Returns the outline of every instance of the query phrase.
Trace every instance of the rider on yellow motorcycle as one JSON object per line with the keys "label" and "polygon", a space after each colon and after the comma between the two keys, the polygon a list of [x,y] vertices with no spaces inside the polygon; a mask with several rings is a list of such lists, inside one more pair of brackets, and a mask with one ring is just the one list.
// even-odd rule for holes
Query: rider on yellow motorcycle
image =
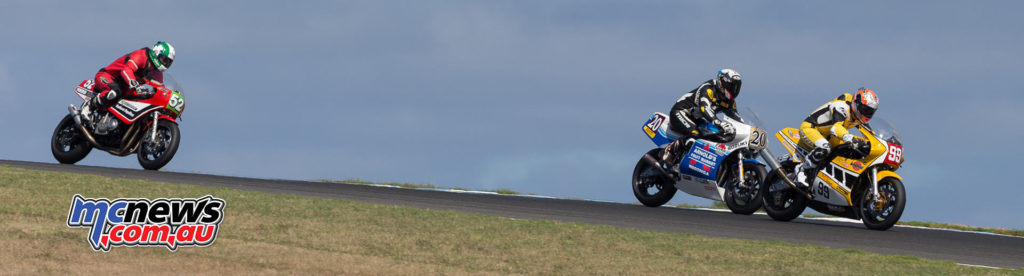
{"label": "rider on yellow motorcycle", "polygon": [[[800,163],[796,168],[798,182],[808,187],[821,167],[827,163],[832,149],[842,144],[853,143],[862,146],[868,144],[865,140],[850,133],[848,129],[854,128],[870,121],[878,106],[878,98],[874,91],[865,88],[860,88],[852,97],[848,92],[823,105],[811,113],[800,126],[800,146],[806,149],[811,149],[806,161]],[[850,153],[836,153],[841,155],[845,155]]]}

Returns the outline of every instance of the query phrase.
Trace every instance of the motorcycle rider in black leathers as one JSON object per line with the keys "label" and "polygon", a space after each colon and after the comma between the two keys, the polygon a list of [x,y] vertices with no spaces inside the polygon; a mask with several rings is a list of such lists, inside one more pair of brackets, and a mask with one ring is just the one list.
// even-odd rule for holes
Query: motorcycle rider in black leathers
{"label": "motorcycle rider in black leathers", "polygon": [[[690,138],[707,140],[722,143],[731,141],[735,134],[735,129],[730,123],[718,119],[715,114],[720,112],[737,121],[742,121],[736,110],[735,100],[740,91],[742,81],[739,73],[731,69],[721,69],[716,77],[701,84],[695,89],[680,97],[670,111],[669,129],[678,138],[667,145],[660,159],[666,167],[677,175],[679,174],[679,163],[684,151],[691,145],[692,141],[686,141]],[[700,133],[698,126],[709,121],[721,131],[717,133]]]}

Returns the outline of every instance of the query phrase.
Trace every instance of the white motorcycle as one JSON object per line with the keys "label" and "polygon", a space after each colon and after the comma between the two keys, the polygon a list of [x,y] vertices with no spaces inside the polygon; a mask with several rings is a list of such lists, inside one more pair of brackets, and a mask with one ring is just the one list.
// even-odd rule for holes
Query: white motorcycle
{"label": "white motorcycle", "polygon": [[[656,207],[667,203],[674,195],[677,189],[693,195],[719,201],[724,201],[733,213],[749,215],[758,210],[762,205],[762,196],[761,187],[767,174],[764,163],[757,160],[767,146],[767,132],[763,129],[720,114],[718,118],[734,125],[735,135],[731,141],[722,143],[701,139],[689,139],[690,147],[680,162],[679,174],[670,171],[656,156],[661,156],[665,146],[680,136],[668,129],[669,116],[656,111],[644,125],[642,130],[658,147],[650,150],[643,156],[634,169],[632,185],[635,196],[645,206]],[[698,127],[701,137],[720,132],[713,124],[704,124]],[[752,116],[745,116],[740,118],[753,119],[758,122],[756,114],[751,111]]]}

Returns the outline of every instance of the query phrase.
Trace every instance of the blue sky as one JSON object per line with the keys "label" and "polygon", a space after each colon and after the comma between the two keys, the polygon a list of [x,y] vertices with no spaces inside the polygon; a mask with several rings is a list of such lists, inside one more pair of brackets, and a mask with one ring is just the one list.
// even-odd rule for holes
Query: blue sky
{"label": "blue sky", "polygon": [[[628,180],[638,157],[653,146],[638,128],[653,111],[667,111],[675,99],[724,67],[741,72],[746,82],[738,104],[759,111],[770,132],[797,125],[810,111],[834,96],[863,86],[876,90],[882,102],[878,114],[896,125],[904,137],[906,165],[901,171],[909,193],[905,219],[1024,229],[1024,215],[1016,202],[1024,190],[1015,172],[1022,151],[1013,140],[1024,135],[1020,76],[1024,20],[1018,19],[1023,4],[1011,1],[882,1],[827,3],[816,1],[364,1],[307,1],[284,4],[272,1],[180,1],[143,4],[133,1],[7,1],[0,3],[0,130],[0,158],[54,162],[47,147],[52,129],[71,103],[79,104],[71,88],[120,55],[162,39],[174,44],[179,56],[170,71],[186,88],[187,108],[180,128],[184,136],[179,152],[166,170],[284,179],[369,179],[482,189],[502,188],[553,196],[633,202]],[[96,151],[79,164],[139,168],[134,157],[118,158]],[[673,202],[709,203],[680,193]]]}

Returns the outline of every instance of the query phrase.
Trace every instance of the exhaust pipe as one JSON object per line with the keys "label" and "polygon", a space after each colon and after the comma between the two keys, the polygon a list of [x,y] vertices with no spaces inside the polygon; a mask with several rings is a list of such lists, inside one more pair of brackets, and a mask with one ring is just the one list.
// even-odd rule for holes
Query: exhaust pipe
{"label": "exhaust pipe", "polygon": [[661,163],[655,158],[649,154],[645,154],[642,159],[644,161],[650,165],[654,167],[661,173],[664,175],[675,178],[676,176],[672,173],[669,172],[664,169]]}
{"label": "exhaust pipe", "polygon": [[796,191],[804,196],[808,199],[811,199],[812,195],[809,193],[798,187],[792,180],[788,178],[786,174],[782,169],[783,168],[778,168],[772,171],[772,172],[778,175],[790,188]]}
{"label": "exhaust pipe", "polygon": [[812,199],[812,195],[800,188],[790,179],[788,177],[772,153],[766,148],[761,150],[762,155],[761,157],[767,161],[768,165],[772,168],[771,172],[776,174],[792,189],[803,195],[808,199]]}
{"label": "exhaust pipe", "polygon": [[78,109],[75,105],[71,104],[70,104],[68,108],[68,110],[70,114],[73,118],[76,124],[77,125],[81,125],[81,120],[82,120],[78,111]]}
{"label": "exhaust pipe", "polygon": [[92,134],[86,130],[82,122],[82,119],[77,107],[72,104],[67,108],[74,121],[77,128],[94,148],[105,151],[114,155],[120,156],[124,156],[132,154],[136,151],[139,146],[139,140],[144,134],[140,135],[141,127],[134,125],[129,129],[127,134],[121,140],[124,145],[123,147],[119,149],[109,148],[99,144]]}
{"label": "exhaust pipe", "polygon": [[84,127],[82,123],[82,120],[78,111],[77,107],[72,104],[68,108],[70,114],[73,118],[75,123],[79,130],[94,147],[98,148],[103,149],[103,148],[95,139]]}

